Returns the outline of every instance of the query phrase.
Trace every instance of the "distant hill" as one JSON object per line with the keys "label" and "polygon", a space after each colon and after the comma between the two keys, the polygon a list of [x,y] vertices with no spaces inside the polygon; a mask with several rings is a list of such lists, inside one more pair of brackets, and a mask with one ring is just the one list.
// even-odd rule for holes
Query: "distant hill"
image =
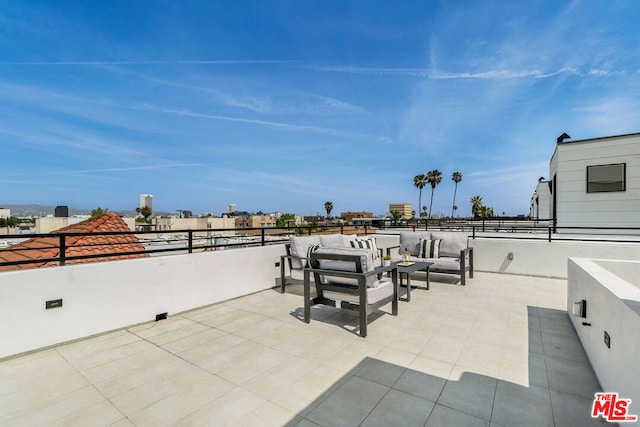
{"label": "distant hill", "polygon": [[[35,218],[39,217],[43,217],[49,214],[53,215],[55,210],[55,206],[50,206],[34,204],[27,204],[23,205],[13,204],[1,204],[0,208],[6,208],[11,210],[11,216],[20,218],[27,217]],[[78,215],[91,215],[91,210],[69,207],[69,216]],[[135,210],[120,210],[117,212],[126,217],[135,217],[136,213]],[[154,215],[172,215],[172,213],[159,211],[154,213]]]}

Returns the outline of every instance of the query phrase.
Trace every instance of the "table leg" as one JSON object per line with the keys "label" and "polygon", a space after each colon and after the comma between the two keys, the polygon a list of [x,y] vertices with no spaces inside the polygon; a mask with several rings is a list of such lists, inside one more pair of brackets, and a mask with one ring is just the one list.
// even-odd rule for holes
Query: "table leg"
{"label": "table leg", "polygon": [[409,302],[410,302],[411,298],[411,284],[410,273],[407,273],[407,297],[406,301]]}
{"label": "table leg", "polygon": [[430,266],[427,266],[426,271],[426,289],[429,290],[430,288]]}

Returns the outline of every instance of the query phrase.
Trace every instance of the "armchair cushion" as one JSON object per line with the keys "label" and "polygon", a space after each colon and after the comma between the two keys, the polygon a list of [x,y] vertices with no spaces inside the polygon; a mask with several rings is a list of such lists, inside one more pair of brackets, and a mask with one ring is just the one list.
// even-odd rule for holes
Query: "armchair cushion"
{"label": "armchair cushion", "polygon": [[[393,295],[393,283],[389,281],[380,280],[376,282],[376,287],[367,287],[367,305],[374,304],[384,299]],[[359,298],[358,294],[348,293],[343,293],[335,291],[324,290],[324,297],[333,300],[338,300],[348,302],[352,304],[359,304]]]}
{"label": "armchair cushion", "polygon": [[[371,251],[367,249],[339,247],[321,247],[317,249],[316,253],[321,254],[354,255],[359,255],[363,274],[372,271],[375,267]],[[319,262],[319,268],[325,270],[331,270],[353,272],[357,272],[356,262],[331,260],[325,260],[321,259]],[[323,279],[323,283],[328,284],[342,284],[355,286],[359,285],[357,279],[333,276],[328,275],[324,275]],[[373,274],[367,277],[366,283],[367,287],[374,287],[377,280],[376,275]]]}
{"label": "armchair cushion", "polygon": [[343,246],[345,247],[349,245],[348,239],[344,236],[340,234],[331,234],[327,235],[319,235],[320,241],[321,246],[327,246],[336,247]]}
{"label": "armchair cushion", "polygon": [[[308,252],[310,246],[315,246],[320,245],[320,238],[316,235],[312,236],[290,236],[291,255],[295,257],[302,258],[307,258]],[[293,271],[295,269],[300,270],[305,268],[306,260],[304,260],[293,258],[291,261],[291,267]]]}

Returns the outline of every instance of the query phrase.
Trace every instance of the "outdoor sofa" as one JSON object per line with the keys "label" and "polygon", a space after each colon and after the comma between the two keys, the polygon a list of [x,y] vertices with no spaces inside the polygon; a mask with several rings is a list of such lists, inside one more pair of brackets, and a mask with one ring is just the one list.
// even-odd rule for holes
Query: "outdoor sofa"
{"label": "outdoor sofa", "polygon": [[387,248],[387,255],[392,256],[392,260],[401,260],[406,249],[409,255],[409,261],[417,262],[425,261],[434,263],[430,266],[429,272],[453,274],[460,277],[460,285],[465,286],[466,271],[469,274],[469,278],[473,278],[473,248],[468,246],[468,234],[463,232],[425,231],[401,232],[399,245]]}

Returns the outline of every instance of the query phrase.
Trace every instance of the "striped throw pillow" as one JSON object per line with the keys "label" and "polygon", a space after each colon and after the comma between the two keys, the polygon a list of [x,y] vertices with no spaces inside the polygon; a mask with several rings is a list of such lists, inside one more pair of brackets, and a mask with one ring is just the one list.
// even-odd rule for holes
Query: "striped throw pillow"
{"label": "striped throw pillow", "polygon": [[307,249],[305,268],[307,268],[310,266],[309,261],[312,253],[316,251],[320,246],[321,245],[309,245]]}
{"label": "striped throw pillow", "polygon": [[439,258],[440,247],[441,239],[432,240],[430,239],[420,239],[420,258]]}
{"label": "striped throw pillow", "polygon": [[356,248],[363,248],[371,250],[374,260],[379,258],[378,249],[376,243],[375,238],[365,238],[359,239],[351,240],[351,247]]}

